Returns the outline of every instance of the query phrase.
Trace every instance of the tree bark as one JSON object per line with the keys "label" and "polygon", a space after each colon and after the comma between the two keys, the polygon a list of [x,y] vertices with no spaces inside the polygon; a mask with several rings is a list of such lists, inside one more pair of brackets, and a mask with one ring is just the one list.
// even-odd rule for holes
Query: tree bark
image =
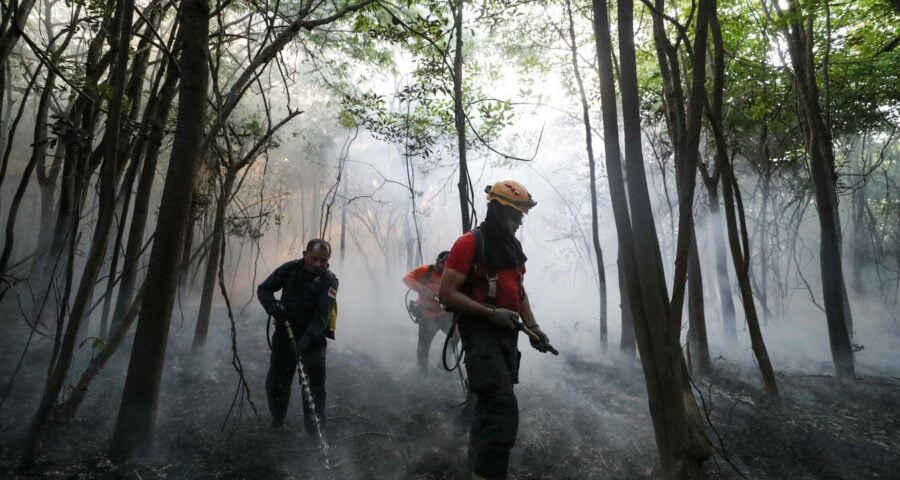
{"label": "tree bark", "polygon": [[[787,24],[782,30],[788,45],[794,77],[794,85],[799,97],[800,112],[805,122],[804,135],[815,201],[817,206],[820,231],[820,264],[822,275],[822,286],[832,357],[837,375],[841,377],[855,377],[855,362],[852,347],[852,316],[844,278],[841,245],[841,230],[836,187],[837,178],[831,134],[820,104],[813,52],[812,10],[802,13],[794,0],[787,0],[790,14],[786,16]],[[800,24],[804,18],[807,25]]]}
{"label": "tree bark", "polygon": [[[99,183],[99,209],[95,228],[81,280],[69,315],[69,319],[56,361],[47,380],[42,398],[32,422],[19,465],[20,470],[28,469],[33,465],[40,448],[41,436],[49,418],[49,414],[65,382],[74,353],[75,342],[92,296],[94,286],[105,256],[108,235],[114,220],[116,167],[117,163],[118,130],[120,126],[125,75],[127,66],[128,52],[127,48],[119,48],[116,57],[115,66],[111,72],[110,84],[112,88],[106,123],[107,138]],[[118,24],[115,29],[121,44],[126,44],[131,37],[131,24],[133,0],[125,0],[118,5]]]}
{"label": "tree bark", "polygon": [[182,249],[184,235],[189,226],[190,201],[199,164],[203,137],[209,75],[207,59],[209,42],[208,23],[210,10],[208,0],[187,0],[181,3],[181,57],[179,63],[181,74],[180,96],[174,143],[161,203],[158,225],[152,249],[141,308],[121,403],[111,444],[110,455],[117,460],[127,459],[139,450],[152,447],[160,383],[177,283],[178,266],[184,253]]}
{"label": "tree bark", "polygon": [[202,350],[205,345],[208,333],[212,301],[218,270],[219,259],[224,242],[225,218],[225,211],[235,183],[237,172],[228,167],[226,172],[221,191],[216,203],[215,215],[213,223],[213,228],[204,276],[199,311],[191,350],[195,352]]}
{"label": "tree bark", "polygon": [[708,229],[712,235],[715,251],[716,278],[722,315],[722,326],[725,340],[733,344],[737,342],[736,316],[727,264],[727,254],[724,237],[721,226],[723,221],[720,209],[718,189],[722,172],[717,167],[712,175],[706,175],[706,168],[701,168],[702,177],[707,191],[709,214]]}
{"label": "tree bark", "polygon": [[574,28],[574,22],[571,7],[571,2],[567,0],[566,7],[568,22],[568,30],[572,65],[579,93],[582,110],[582,118],[585,131],[585,141],[589,167],[591,204],[592,234],[593,247],[597,266],[598,284],[598,292],[600,304],[600,347],[605,350],[608,344],[607,307],[607,294],[605,270],[602,250],[599,237],[599,224],[595,161],[593,149],[592,129],[588,102],[578,63],[578,54]]}
{"label": "tree bark", "polygon": [[735,199],[739,199],[740,191],[727,152],[723,122],[722,101],[724,86],[724,51],[722,37],[716,9],[712,9],[710,20],[710,28],[713,41],[713,57],[712,61],[713,87],[709,116],[715,142],[717,167],[721,175],[726,224],[733,263],[738,282],[747,324],[751,339],[751,346],[761,373],[764,391],[771,397],[778,397],[778,389],[774,373],[761,332],[749,277],[749,248],[745,232],[742,252],[735,215]]}
{"label": "tree bark", "polygon": [[149,214],[149,204],[156,173],[156,168],[164,134],[164,125],[169,113],[177,88],[179,75],[177,67],[171,66],[167,69],[166,78],[160,91],[158,103],[152,107],[155,111],[151,118],[147,143],[147,150],[144,154],[144,161],[138,183],[123,263],[123,267],[115,310],[111,324],[113,329],[121,322],[134,296],[141,250],[143,246],[147,221]]}
{"label": "tree bark", "polygon": [[462,0],[456,0],[455,19],[455,44],[453,77],[454,99],[454,110],[455,126],[458,138],[459,176],[458,184],[463,233],[468,232],[472,227],[469,205],[470,200],[468,171],[466,149],[465,113],[463,103],[463,90],[462,86],[463,76],[463,41],[462,37],[463,29],[462,25],[464,4]]}
{"label": "tree bark", "polygon": [[633,3],[629,0],[618,1],[622,101],[628,194],[626,198],[618,145],[618,134],[610,43],[611,37],[606,1],[593,0],[594,26],[598,53],[607,169],[626,281],[628,298],[647,389],[649,405],[664,475],[668,478],[688,479],[699,478],[700,465],[712,453],[685,376],[679,340],[680,325],[672,323],[658,242],[653,220],[643,163],[633,26]]}
{"label": "tree bark", "polygon": [[705,314],[703,306],[703,287],[699,257],[696,240],[694,236],[690,245],[688,271],[688,295],[689,323],[688,342],[692,366],[701,375],[706,376],[712,372],[712,364],[708,344]]}

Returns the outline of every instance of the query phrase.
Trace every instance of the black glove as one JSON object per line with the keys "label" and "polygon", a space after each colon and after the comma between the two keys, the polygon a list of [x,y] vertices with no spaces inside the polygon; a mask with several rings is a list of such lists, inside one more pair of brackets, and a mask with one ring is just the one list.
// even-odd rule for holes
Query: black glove
{"label": "black glove", "polygon": [[278,321],[282,321],[286,318],[287,312],[285,307],[283,303],[279,301],[275,301],[270,307],[269,310],[269,314]]}
{"label": "black glove", "polygon": [[539,337],[539,340],[529,335],[529,339],[532,347],[539,351],[543,353],[550,351],[550,342],[548,336],[542,331],[538,325],[531,326],[526,328]]}
{"label": "black glove", "polygon": [[494,308],[491,313],[487,318],[500,327],[508,328],[514,330],[518,329],[519,319],[519,314],[511,310],[503,308]]}

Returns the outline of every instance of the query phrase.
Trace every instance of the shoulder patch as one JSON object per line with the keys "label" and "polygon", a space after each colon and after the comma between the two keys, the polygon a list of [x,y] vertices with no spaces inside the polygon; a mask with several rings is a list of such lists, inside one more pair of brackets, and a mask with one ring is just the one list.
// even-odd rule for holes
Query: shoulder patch
{"label": "shoulder patch", "polygon": [[332,299],[336,299],[337,289],[336,287],[330,287],[328,290],[328,296],[332,298]]}

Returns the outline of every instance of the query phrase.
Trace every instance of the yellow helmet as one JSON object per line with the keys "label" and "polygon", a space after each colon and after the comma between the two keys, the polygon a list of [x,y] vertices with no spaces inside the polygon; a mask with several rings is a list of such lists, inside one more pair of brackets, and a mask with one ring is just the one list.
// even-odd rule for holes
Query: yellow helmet
{"label": "yellow helmet", "polygon": [[526,215],[529,210],[537,204],[532,198],[529,192],[518,182],[509,180],[505,180],[496,183],[485,188],[488,201],[496,200],[501,204],[509,206]]}

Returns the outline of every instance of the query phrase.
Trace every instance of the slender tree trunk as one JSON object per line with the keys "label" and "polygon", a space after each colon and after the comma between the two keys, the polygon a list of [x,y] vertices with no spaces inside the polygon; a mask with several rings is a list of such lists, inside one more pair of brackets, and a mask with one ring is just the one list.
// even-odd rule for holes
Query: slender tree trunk
{"label": "slender tree trunk", "polygon": [[463,0],[456,0],[455,19],[455,46],[453,80],[454,94],[454,108],[455,126],[458,138],[459,176],[458,186],[462,221],[462,233],[468,232],[472,227],[469,206],[470,194],[468,190],[469,182],[466,149],[467,151],[466,140],[465,113],[463,103],[463,41],[462,37],[463,31],[463,16],[464,4]]}
{"label": "slender tree trunk", "polygon": [[58,428],[69,424],[83,400],[91,383],[107,362],[118,349],[137,317],[140,307],[140,294],[138,294],[133,303],[129,308],[121,322],[110,329],[110,335],[97,355],[92,358],[88,366],[82,374],[66,399],[53,411],[51,423]]}
{"label": "slender tree trunk", "polygon": [[190,203],[195,179],[199,165],[206,107],[209,71],[207,61],[209,38],[208,29],[209,5],[207,0],[187,0],[181,3],[181,57],[179,63],[181,78],[179,107],[173,149],[162,198],[156,236],[154,240],[141,308],[121,403],[111,444],[111,456],[117,460],[129,458],[137,451],[152,447],[159,390],[177,281],[178,266],[183,254],[183,238],[190,224]]}
{"label": "slender tree trunk", "polygon": [[347,190],[348,188],[349,178],[344,181],[342,186],[343,194],[343,203],[341,211],[341,217],[340,238],[339,242],[340,260],[342,267],[344,264],[346,245],[346,236],[347,218],[348,196]]}
{"label": "slender tree trunk", "polygon": [[[855,373],[855,362],[852,347],[852,317],[844,279],[841,246],[841,231],[836,184],[837,178],[831,134],[819,102],[819,92],[815,72],[815,60],[813,53],[812,11],[801,12],[794,0],[788,0],[789,15],[783,31],[789,48],[796,90],[799,95],[800,112],[806,123],[804,134],[815,201],[817,206],[820,232],[820,265],[822,273],[822,288],[832,355],[837,375],[843,377],[853,377]],[[807,20],[805,26],[800,23],[803,19]]]}
{"label": "slender tree trunk", "polygon": [[592,238],[598,277],[598,291],[600,303],[600,347],[605,350],[608,344],[607,309],[607,294],[605,270],[602,250],[599,237],[599,224],[595,160],[593,150],[593,143],[589,107],[578,63],[578,54],[574,28],[574,22],[571,7],[571,3],[567,0],[566,5],[572,66],[578,88],[582,109],[582,114],[585,131],[585,139],[589,170],[590,180],[592,231]]}
{"label": "slender tree trunk", "polygon": [[[0,116],[10,105],[5,107],[5,95],[8,87],[7,82],[9,73],[9,56],[20,38],[20,33],[23,29],[35,1],[31,0],[23,0],[17,5],[11,2],[4,4],[4,15],[0,25]],[[0,119],[0,131],[7,132],[9,126]],[[10,7],[15,7],[15,12],[10,12],[6,9]],[[11,134],[5,139],[9,142],[13,142]],[[0,186],[2,186],[2,176],[0,176]]]}
{"label": "slender tree trunk", "polygon": [[688,342],[692,365],[700,375],[709,375],[713,369],[708,344],[705,314],[703,306],[703,286],[701,274],[701,268],[695,235],[690,245],[688,271],[688,293],[689,323]]}
{"label": "slender tree trunk", "polygon": [[[89,182],[87,163],[91,151],[99,106],[94,103],[98,99],[93,99],[84,95],[80,95],[75,101],[68,120],[75,126],[64,129],[58,137],[57,148],[64,147],[65,151],[60,182],[60,191],[57,212],[48,254],[44,258],[43,273],[41,277],[47,282],[41,286],[43,291],[40,303],[48,305],[42,311],[42,315],[50,315],[60,307],[55,304],[56,295],[52,295],[55,281],[54,270],[68,271],[66,248],[77,234],[73,227],[79,223],[79,217],[83,203],[81,192],[88,188]],[[113,28],[110,24],[110,13],[106,13],[102,21],[103,26],[89,44],[85,62],[83,92],[94,92],[98,90],[99,80],[109,64],[101,55],[106,39],[106,33]],[[36,321],[43,323],[43,316]]]}
{"label": "slender tree trunk", "polygon": [[224,243],[225,229],[225,216],[227,204],[231,196],[237,174],[232,168],[228,167],[225,176],[221,192],[217,202],[213,224],[213,229],[202,288],[201,299],[192,347],[192,351],[197,352],[203,349],[207,340],[212,302],[218,272],[219,260]]}
{"label": "slender tree trunk", "polygon": [[[106,143],[99,184],[99,206],[98,217],[80,284],[69,314],[69,319],[56,361],[47,380],[44,392],[32,422],[19,465],[20,470],[32,467],[39,451],[43,431],[48,421],[50,412],[64,384],[72,361],[76,339],[82,323],[85,319],[88,305],[92,297],[94,285],[104,259],[108,235],[114,219],[118,135],[122,106],[125,75],[127,67],[128,48],[119,48],[116,55],[115,66],[111,72],[110,84],[112,88],[106,123]],[[125,0],[118,5],[118,23],[115,30],[118,35],[117,44],[126,45],[131,36],[131,24],[133,0]]]}
{"label": "slender tree trunk", "polygon": [[[768,233],[767,224],[767,211],[769,204],[771,173],[769,169],[768,155],[764,153],[764,169],[763,184],[761,194],[762,197],[761,202],[758,225],[760,265],[760,287],[758,292],[760,301],[765,310],[768,304],[767,293],[768,263],[768,258],[767,237]],[[760,145],[764,152],[767,152],[765,145]]]}
{"label": "slender tree trunk", "polygon": [[712,235],[715,248],[715,260],[718,291],[722,312],[722,322],[725,339],[729,342],[737,343],[736,315],[727,264],[727,255],[724,237],[721,225],[724,220],[720,211],[718,191],[719,179],[721,174],[719,170],[715,180],[706,184],[707,188],[710,216],[709,229]]}
{"label": "slender tree trunk", "polygon": [[738,282],[747,324],[751,339],[751,346],[761,373],[764,391],[771,397],[778,397],[778,389],[773,369],[762,336],[751,288],[749,273],[749,247],[745,230],[742,252],[737,229],[737,221],[735,217],[735,200],[740,194],[732,166],[728,157],[723,124],[722,100],[724,87],[724,51],[722,37],[716,9],[712,10],[710,18],[710,28],[713,41],[713,90],[709,114],[715,141],[717,166],[721,176],[726,223],[733,263]]}
{"label": "slender tree trunk", "polygon": [[11,202],[7,218],[4,247],[0,256],[0,272],[6,272],[12,255],[15,238],[15,227],[19,210],[36,165],[44,163],[47,153],[47,121],[50,101],[53,93],[56,76],[54,72],[50,71],[44,89],[40,98],[36,114],[33,138],[32,153],[21,177],[20,182]]}
{"label": "slender tree trunk", "polygon": [[140,253],[144,243],[146,225],[149,214],[149,207],[159,154],[164,134],[164,125],[177,90],[178,80],[178,69],[169,67],[166,78],[160,91],[158,104],[154,107],[156,111],[150,124],[146,151],[135,197],[134,206],[123,262],[123,267],[116,306],[112,323],[113,328],[120,323],[133,299],[140,261]]}
{"label": "slender tree trunk", "polygon": [[[852,285],[855,292],[859,294],[865,294],[865,284],[863,278],[863,270],[866,253],[866,238],[871,232],[868,223],[865,219],[866,194],[867,178],[861,177],[860,183],[853,193],[851,202],[852,209],[853,229],[851,233],[851,239],[853,280]],[[859,157],[859,173],[864,176],[868,165],[866,154],[866,142],[869,135],[863,135],[861,150]]]}

